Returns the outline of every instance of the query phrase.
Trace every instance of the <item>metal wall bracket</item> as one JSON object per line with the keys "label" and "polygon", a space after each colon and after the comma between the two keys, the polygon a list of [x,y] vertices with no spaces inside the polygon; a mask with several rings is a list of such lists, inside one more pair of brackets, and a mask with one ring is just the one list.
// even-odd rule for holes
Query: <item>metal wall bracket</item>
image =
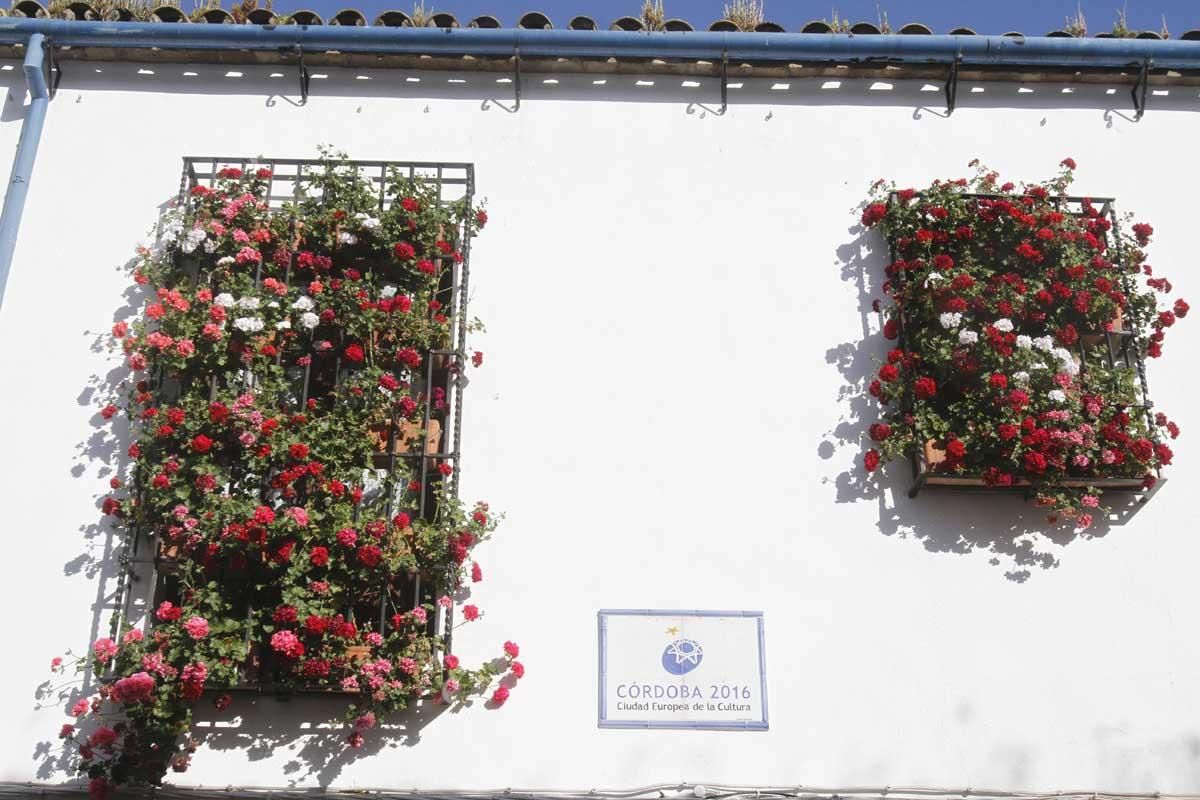
{"label": "metal wall bracket", "polygon": [[1131,94],[1135,110],[1135,120],[1140,120],[1144,114],[1146,107],[1146,99],[1147,95],[1149,74],[1153,64],[1152,59],[1146,59],[1142,64],[1139,70],[1137,81],[1132,90]]}
{"label": "metal wall bracket", "polygon": [[47,38],[43,42],[43,50],[45,55],[43,59],[42,68],[48,89],[49,99],[55,99],[62,76],[62,68],[56,57],[54,48],[51,40]]}
{"label": "metal wall bracket", "polygon": [[521,59],[519,46],[514,47],[514,80],[515,100],[514,111],[519,111],[521,104]]}
{"label": "metal wall bracket", "polygon": [[310,74],[304,60],[302,48],[298,45],[293,49],[297,57],[298,72],[300,91],[300,105],[306,105],[309,95],[310,79]]}
{"label": "metal wall bracket", "polygon": [[956,56],[950,67],[949,74],[944,87],[946,100],[947,116],[952,115],[956,107],[956,103],[958,86],[959,68],[962,59],[961,54]]}
{"label": "metal wall bracket", "polygon": [[722,55],[721,70],[721,85],[720,90],[721,104],[719,115],[724,115],[727,109],[728,101],[728,52],[724,51]]}

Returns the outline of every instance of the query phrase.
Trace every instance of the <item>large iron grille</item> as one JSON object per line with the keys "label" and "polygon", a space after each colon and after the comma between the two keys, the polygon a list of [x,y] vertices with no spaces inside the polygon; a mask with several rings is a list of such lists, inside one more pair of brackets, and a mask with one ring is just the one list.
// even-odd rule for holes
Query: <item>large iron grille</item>
{"label": "large iron grille", "polygon": [[[363,467],[364,499],[355,510],[355,523],[359,517],[381,513],[386,520],[402,510],[417,518],[432,519],[437,510],[437,494],[457,499],[463,391],[468,379],[464,375],[470,238],[461,230],[451,232],[462,259],[437,254],[444,268],[435,296],[451,322],[450,347],[422,352],[422,374],[412,393],[425,399],[419,408],[420,430],[394,417],[372,463]],[[119,637],[126,620],[144,619],[147,629],[154,624],[152,609],[164,600],[178,601],[180,591],[170,551],[163,548],[153,534],[125,528],[122,564],[114,606],[121,612],[114,620],[112,634]],[[452,610],[437,605],[436,598],[447,589],[446,580],[423,578],[418,574],[386,575],[381,585],[357,598],[344,612],[347,619],[374,626],[386,635],[391,615],[425,603],[438,609],[427,624],[427,633],[439,641],[442,652],[451,651]],[[225,167],[272,170],[268,205],[279,214],[287,213],[284,204],[317,195],[306,183],[306,174],[322,165],[322,161],[251,158],[185,157],[179,198],[182,204],[195,185],[214,186],[217,173]],[[342,161],[377,187],[380,211],[391,205],[385,190],[389,177],[398,173],[436,187],[442,205],[474,197],[474,172],[472,164],[377,161]],[[276,356],[276,364],[293,364],[300,355],[311,356],[304,367],[288,367],[293,391],[289,400],[298,408],[335,391],[348,372],[341,359],[340,329],[330,349],[318,352],[313,346],[322,330],[318,327]],[[251,640],[248,624],[246,641],[248,656],[240,689],[271,692],[276,665],[271,649]],[[270,590],[258,591],[229,579],[227,601],[244,610],[248,620],[258,610],[273,606]],[[264,502],[271,501],[271,475],[234,475],[232,488],[256,491]],[[152,390],[168,401],[181,389],[159,376],[152,378]],[[441,460],[449,460],[457,467],[450,476],[443,476],[436,467]],[[254,373],[244,369],[237,377],[247,389],[254,385]],[[283,279],[294,285],[290,258]],[[257,289],[263,277],[261,261],[254,281]],[[215,397],[219,378],[208,379]],[[420,491],[411,491],[409,481],[420,481]],[[437,645],[432,658],[441,663]]]}
{"label": "large iron grille", "polygon": [[[1089,357],[1095,358],[1097,350],[1107,367],[1136,370],[1136,388],[1140,396],[1136,405],[1146,416],[1148,426],[1152,431],[1155,427],[1143,355],[1143,344],[1135,331],[1106,331],[1094,340],[1081,336],[1075,345],[1080,361],[1080,371],[1086,371]],[[921,454],[914,454],[911,459],[913,481],[908,493],[913,498],[923,489],[932,488],[985,493],[1005,492],[1031,494],[1030,485],[1015,485],[1008,487],[984,486],[980,475],[955,475],[934,473],[928,470]],[[1072,196],[1048,197],[1060,212],[1076,217],[1083,217],[1085,202],[1100,208],[1100,215],[1110,220],[1114,234],[1121,229],[1113,198]],[[1066,486],[1094,486],[1109,492],[1129,492],[1141,494],[1144,500],[1165,481],[1160,477],[1152,490],[1144,490],[1142,478],[1107,477],[1063,481]],[[1119,265],[1128,267],[1119,236],[1104,235],[1113,248],[1114,261]],[[963,193],[963,197],[974,200],[1007,198],[1011,195],[976,193]],[[1133,275],[1127,268],[1123,273],[1123,290],[1130,295],[1134,294]],[[907,349],[905,322],[902,311],[899,318],[899,348]],[[889,237],[889,255],[892,262],[898,260],[897,243]],[[891,192],[888,198],[889,205],[897,201],[897,193]],[[911,410],[913,397],[905,397],[905,408]],[[897,273],[896,280],[903,280],[903,273]]]}

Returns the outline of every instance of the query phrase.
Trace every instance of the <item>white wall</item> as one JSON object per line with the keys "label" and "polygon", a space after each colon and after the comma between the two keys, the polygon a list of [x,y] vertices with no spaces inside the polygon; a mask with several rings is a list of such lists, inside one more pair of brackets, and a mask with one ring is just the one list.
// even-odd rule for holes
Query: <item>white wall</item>
{"label": "white wall", "polygon": [[[520,642],[529,673],[502,710],[470,709],[408,724],[348,758],[333,734],[311,728],[338,710],[317,700],[245,702],[200,729],[204,743],[181,784],[586,788],[677,781],[1186,791],[1200,789],[1200,650],[1194,570],[1200,548],[1191,500],[1200,465],[1193,443],[1200,331],[1190,318],[1175,328],[1151,374],[1153,398],[1184,427],[1168,483],[1141,512],[1095,536],[1037,533],[1039,514],[1016,498],[904,497],[907,472],[900,464],[865,486],[855,468],[867,419],[855,385],[883,350],[867,311],[881,277],[880,243],[858,232],[856,206],[876,177],[914,184],[961,175],[975,156],[1017,179],[1047,177],[1068,154],[1079,162],[1079,192],[1111,195],[1157,228],[1152,261],[1187,297],[1200,295],[1194,265],[1197,90],[1173,89],[1134,124],[1125,91],[1047,86],[1019,95],[1015,85],[962,86],[960,110],[945,119],[939,94],[901,83],[888,93],[852,81],[833,91],[802,80],[779,92],[747,84],[723,117],[687,103],[716,101],[716,84],[690,90],[566,77],[555,87],[529,76],[520,112],[507,113],[511,89],[487,75],[449,86],[446,75],[373,73],[369,82],[330,71],[303,109],[268,92],[295,84],[249,68],[239,81],[212,67],[154,67],[155,76],[136,75],[137,64],[79,64],[51,108],[0,323],[0,494],[7,570],[0,591],[8,619],[0,713],[1,780],[56,780],[61,705],[34,708],[50,656],[91,642],[111,583],[109,529],[97,527],[111,443],[97,429],[90,387],[118,364],[92,347],[124,302],[126,258],[177,186],[182,155],[309,157],[325,141],[364,159],[473,161],[493,221],[472,250],[472,311],[487,321],[486,366],[473,374],[464,417],[466,499],[485,498],[509,517],[479,556],[488,577],[473,595],[487,617],[456,635],[464,660],[490,656],[505,638]],[[599,607],[742,608],[765,611],[771,729],[765,733],[599,730],[596,725],[596,612]]]}

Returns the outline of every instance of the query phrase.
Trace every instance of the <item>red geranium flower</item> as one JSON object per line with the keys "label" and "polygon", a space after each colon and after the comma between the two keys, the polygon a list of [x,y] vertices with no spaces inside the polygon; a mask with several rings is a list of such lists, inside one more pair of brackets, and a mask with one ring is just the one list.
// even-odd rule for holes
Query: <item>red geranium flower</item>
{"label": "red geranium flower", "polygon": [[937,394],[937,384],[932,378],[926,377],[920,377],[914,383],[914,392],[919,399],[931,399]]}

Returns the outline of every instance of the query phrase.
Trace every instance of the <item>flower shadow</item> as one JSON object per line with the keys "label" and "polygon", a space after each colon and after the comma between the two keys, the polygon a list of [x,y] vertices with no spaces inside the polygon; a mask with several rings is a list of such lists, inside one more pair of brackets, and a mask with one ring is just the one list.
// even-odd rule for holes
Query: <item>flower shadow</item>
{"label": "flower shadow", "polygon": [[209,703],[198,706],[191,734],[203,749],[243,753],[250,762],[274,758],[282,752],[291,756],[281,767],[288,787],[316,784],[323,788],[331,787],[347,765],[359,759],[419,744],[423,727],[453,708],[423,700],[403,711],[390,715],[372,730],[365,733],[362,746],[354,749],[347,744],[348,727],[333,720],[342,716],[348,701],[345,697],[312,695],[282,696],[239,694],[228,711],[216,712]]}
{"label": "flower shadow", "polygon": [[1002,570],[1005,579],[1022,584],[1037,571],[1058,568],[1065,547],[1075,541],[1095,539],[1126,523],[1144,504],[1133,499],[1127,501],[1121,496],[1105,496],[1110,512],[1097,518],[1087,531],[1076,531],[1069,520],[1049,521],[1045,512],[1019,495],[992,493],[985,489],[969,495],[927,487],[914,497],[909,495],[914,481],[908,463],[890,462],[871,475],[862,465],[862,455],[868,447],[867,428],[878,419],[879,407],[867,390],[884,359],[889,345],[880,332],[882,321],[873,308],[874,299],[883,299],[884,270],[888,261],[887,245],[880,234],[856,224],[847,230],[851,238],[836,251],[842,279],[857,286],[861,339],[832,345],[826,352],[826,361],[842,378],[837,394],[840,416],[818,444],[817,453],[822,460],[843,462],[846,468],[825,482],[832,485],[837,503],[874,502],[878,508],[878,531],[885,536],[916,539],[928,552],[940,554],[990,553],[989,564]]}
{"label": "flower shadow", "polygon": [[[102,513],[102,504],[107,490],[93,497],[94,513],[77,527],[83,543],[82,551],[62,565],[64,577],[82,575],[96,585],[87,642],[109,634],[107,627],[116,612],[139,615],[144,600],[134,588],[146,586],[150,576],[146,565],[130,564],[128,570],[122,570],[122,559],[137,554],[125,553],[123,529]],[[125,388],[132,374],[123,363],[102,374],[92,374],[75,399],[80,408],[90,410],[91,434],[75,445],[75,460],[68,470],[73,478],[95,484],[128,474],[130,460],[126,449],[135,440],[129,420],[121,414],[105,420],[99,410]],[[66,709],[78,701],[95,695],[97,681],[86,658],[85,667],[76,677],[57,683],[46,680],[34,690],[34,709],[56,706]],[[72,753],[58,742],[44,741],[36,743],[31,759],[37,763],[36,776],[43,780],[73,773]],[[111,323],[131,321],[145,304],[150,292],[143,286],[131,282],[113,313]],[[85,330],[80,333],[99,362],[112,349],[110,331]],[[123,275],[131,274],[135,259],[113,268]],[[158,206],[159,219],[171,205],[169,199]],[[96,725],[86,721],[78,726],[83,733]]]}

